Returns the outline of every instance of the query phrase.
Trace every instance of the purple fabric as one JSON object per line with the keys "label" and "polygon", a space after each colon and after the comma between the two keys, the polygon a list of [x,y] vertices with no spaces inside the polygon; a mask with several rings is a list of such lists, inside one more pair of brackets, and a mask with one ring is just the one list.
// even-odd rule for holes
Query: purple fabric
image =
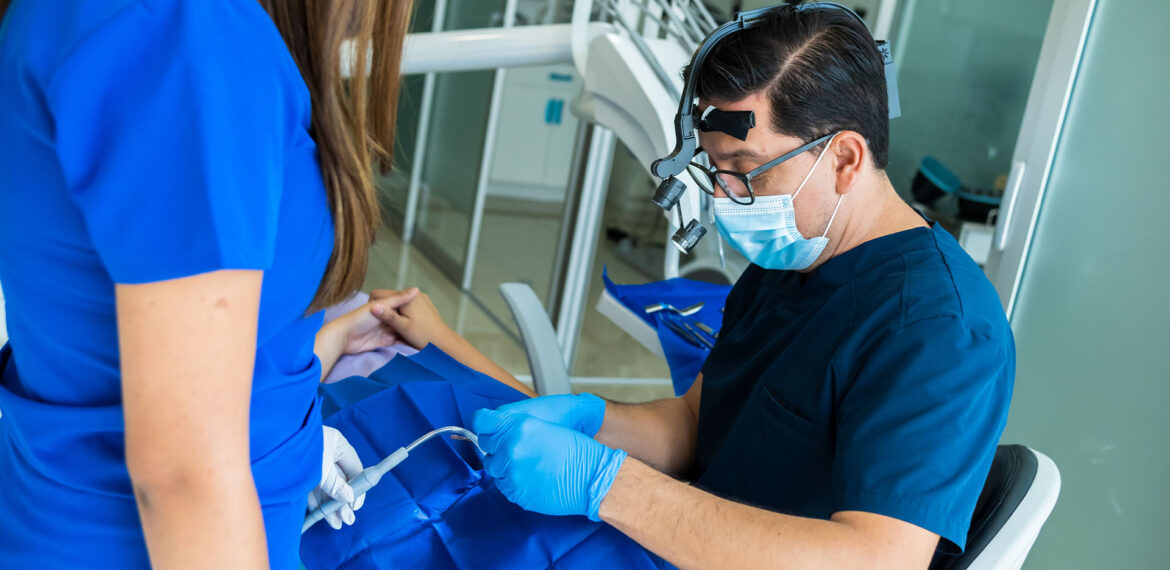
{"label": "purple fabric", "polygon": [[[398,342],[393,345],[354,355],[343,355],[338,361],[322,383],[329,384],[353,376],[368,376],[385,365],[395,356],[399,354],[410,356],[417,353],[416,349],[402,342]],[[345,301],[325,310],[324,322],[327,323],[367,303],[369,299],[368,294],[359,291]]]}

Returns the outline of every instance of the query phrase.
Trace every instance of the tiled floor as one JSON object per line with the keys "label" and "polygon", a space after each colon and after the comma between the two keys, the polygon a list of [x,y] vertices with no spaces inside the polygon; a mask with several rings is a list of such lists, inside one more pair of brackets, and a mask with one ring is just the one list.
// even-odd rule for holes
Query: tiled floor
{"label": "tiled floor", "polygon": [[[547,297],[560,224],[560,214],[516,213],[489,205],[485,214],[471,293],[463,292],[413,246],[404,245],[399,235],[391,229],[383,229],[372,253],[366,288],[401,288],[417,286],[430,295],[445,320],[483,353],[517,375],[528,375],[528,365],[509,313],[497,290],[499,283],[513,281],[528,282],[542,299]],[[590,391],[616,400],[632,402],[668,397],[672,393],[668,382],[669,372],[664,362],[632,339],[592,308],[602,291],[601,271],[603,266],[608,267],[610,278],[620,283],[646,282],[645,274],[620,259],[613,246],[603,238],[599,243],[573,375],[590,379],[575,387],[575,391]],[[608,384],[603,378],[641,378],[637,383]],[[435,240],[467,239],[452,232],[446,235],[434,235]],[[445,227],[432,218],[427,227]],[[437,212],[432,209],[427,215],[434,216]]]}

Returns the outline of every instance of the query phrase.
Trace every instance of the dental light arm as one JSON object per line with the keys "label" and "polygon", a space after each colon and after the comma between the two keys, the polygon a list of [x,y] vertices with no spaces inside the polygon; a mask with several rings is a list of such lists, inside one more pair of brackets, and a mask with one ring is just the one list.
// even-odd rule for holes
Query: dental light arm
{"label": "dental light arm", "polygon": [[[349,481],[355,497],[359,497],[378,484],[382,477],[408,457],[411,451],[429,439],[445,433],[451,433],[469,441],[483,454],[478,445],[478,437],[472,432],[459,426],[448,426],[435,429],[422,436],[407,446],[399,448],[375,465],[365,469],[353,479]],[[302,534],[328,514],[336,511],[343,505],[343,501],[334,500],[321,505],[307,516],[302,528]]]}

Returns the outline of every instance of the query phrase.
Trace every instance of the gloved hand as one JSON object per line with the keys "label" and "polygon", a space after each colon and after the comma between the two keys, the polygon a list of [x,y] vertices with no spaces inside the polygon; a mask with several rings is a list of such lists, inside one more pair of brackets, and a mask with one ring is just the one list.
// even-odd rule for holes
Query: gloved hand
{"label": "gloved hand", "polygon": [[496,409],[500,412],[527,414],[551,423],[574,430],[591,437],[595,436],[602,426],[606,409],[605,400],[592,394],[581,394],[579,395],[556,395],[533,398],[510,403]]}
{"label": "gloved hand", "polygon": [[341,500],[345,502],[340,509],[326,515],[325,520],[334,530],[340,529],[343,522],[350,526],[355,520],[354,511],[359,510],[364,503],[365,494],[355,498],[354,493],[348,482],[362,472],[363,466],[355,450],[337,429],[323,425],[324,445],[322,464],[322,478],[317,488],[312,491],[308,498],[308,511],[312,512],[320,505],[333,500]]}
{"label": "gloved hand", "polygon": [[472,427],[479,437],[479,444],[486,454],[483,463],[487,474],[496,479],[496,485],[509,500],[527,510],[550,515],[583,515],[599,522],[599,506],[610,488],[627,453],[621,450],[614,450],[579,432],[559,426],[529,415],[495,410],[479,409],[473,416]]}

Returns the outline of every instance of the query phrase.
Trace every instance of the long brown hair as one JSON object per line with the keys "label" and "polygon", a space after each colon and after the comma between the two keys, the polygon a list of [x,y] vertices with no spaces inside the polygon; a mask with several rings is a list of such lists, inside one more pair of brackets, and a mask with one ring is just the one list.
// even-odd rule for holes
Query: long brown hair
{"label": "long brown hair", "polygon": [[[398,102],[401,56],[411,14],[412,0],[259,0],[274,22],[298,66],[311,95],[312,113],[311,131],[318,148],[321,168],[335,227],[334,248],[322,280],[310,307],[310,311],[340,302],[362,285],[367,270],[369,251],[382,220],[373,182],[373,170],[390,168]],[[343,40],[351,40],[354,47],[350,79],[342,79],[340,60]],[[5,14],[11,0],[0,0],[0,19]],[[369,75],[359,72],[369,67]]]}
{"label": "long brown hair", "polygon": [[[310,310],[336,304],[361,287],[367,270],[369,251],[382,220],[373,182],[374,168],[389,169],[397,114],[401,56],[411,14],[412,0],[259,0],[274,21],[299,68],[312,97],[312,135],[318,147],[319,159],[335,227],[335,246]],[[343,80],[340,60],[343,40],[351,40],[354,46],[350,78]],[[361,72],[369,66],[369,76]]]}

